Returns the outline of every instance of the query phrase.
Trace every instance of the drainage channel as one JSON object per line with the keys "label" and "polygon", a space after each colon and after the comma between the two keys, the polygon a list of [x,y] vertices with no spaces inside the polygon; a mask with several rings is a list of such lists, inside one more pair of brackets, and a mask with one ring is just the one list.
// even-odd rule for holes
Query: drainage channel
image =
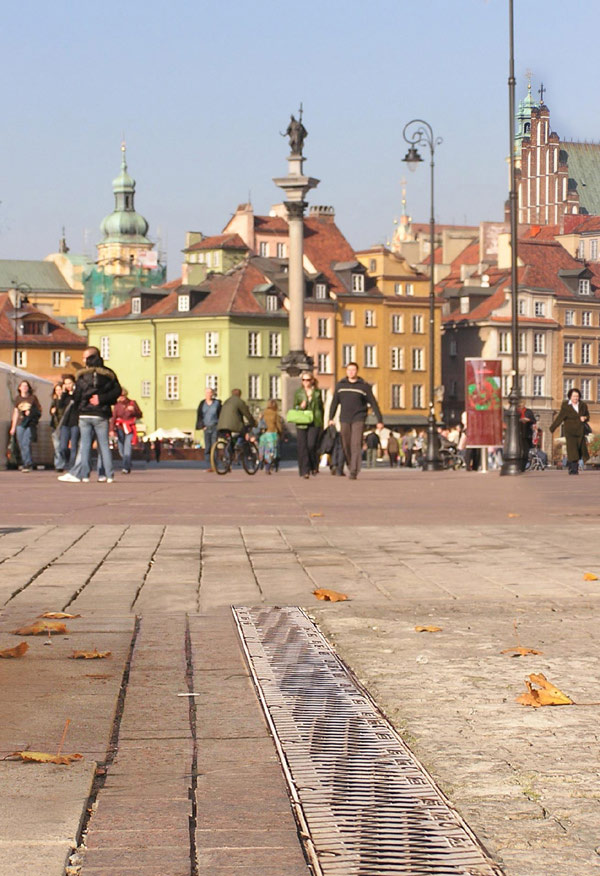
{"label": "drainage channel", "polygon": [[394,873],[415,876],[502,876],[502,871],[491,859],[477,839],[366,692],[348,670],[304,611],[294,607],[233,607],[233,613],[259,698],[278,750],[307,854],[316,876],[387,876]]}

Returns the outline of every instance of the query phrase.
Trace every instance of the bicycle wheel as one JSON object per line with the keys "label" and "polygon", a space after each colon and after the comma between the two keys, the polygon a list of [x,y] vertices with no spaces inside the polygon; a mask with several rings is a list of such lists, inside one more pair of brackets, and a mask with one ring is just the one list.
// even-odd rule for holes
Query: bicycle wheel
{"label": "bicycle wheel", "polygon": [[464,459],[461,455],[456,455],[453,461],[453,469],[456,471],[466,468],[466,464]]}
{"label": "bicycle wheel", "polygon": [[254,475],[258,470],[260,462],[258,449],[254,443],[247,442],[242,449],[242,464],[247,474]]}
{"label": "bicycle wheel", "polygon": [[215,472],[220,475],[227,474],[231,468],[231,452],[229,440],[220,438],[213,445],[211,451],[211,465]]}

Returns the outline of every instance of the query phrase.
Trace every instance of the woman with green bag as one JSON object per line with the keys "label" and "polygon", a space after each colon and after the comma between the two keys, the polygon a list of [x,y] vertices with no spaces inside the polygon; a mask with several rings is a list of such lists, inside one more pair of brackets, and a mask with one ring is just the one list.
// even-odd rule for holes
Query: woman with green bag
{"label": "woman with green bag", "polygon": [[318,449],[324,422],[324,407],[321,391],[317,388],[315,380],[312,374],[305,371],[301,376],[301,386],[296,392],[294,398],[294,410],[312,413],[312,423],[297,423],[297,441],[299,476],[309,479],[311,473],[317,476],[319,463],[318,454]]}

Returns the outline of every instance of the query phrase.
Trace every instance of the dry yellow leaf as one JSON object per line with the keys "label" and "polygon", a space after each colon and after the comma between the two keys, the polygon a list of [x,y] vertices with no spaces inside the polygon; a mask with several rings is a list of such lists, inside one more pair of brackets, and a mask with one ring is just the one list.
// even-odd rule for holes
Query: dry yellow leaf
{"label": "dry yellow leaf", "polygon": [[584,582],[585,581],[594,581],[598,580],[598,576],[592,573],[585,573],[583,577]]}
{"label": "dry yellow leaf", "polygon": [[111,656],[111,651],[100,652],[96,649],[90,652],[82,651],[74,651],[72,655],[70,655],[70,659],[99,659],[106,658]]}
{"label": "dry yellow leaf", "polygon": [[13,631],[13,634],[18,635],[64,634],[68,632],[66,625],[57,621],[47,620],[35,620],[32,624],[24,626]]}
{"label": "dry yellow leaf", "polygon": [[313,512],[309,514],[311,518],[322,517],[324,516],[322,512]]}
{"label": "dry yellow leaf", "polygon": [[[543,673],[537,674],[530,674],[524,682],[527,688],[527,692],[522,694],[516,698],[516,702],[536,708],[543,706],[558,705],[565,705],[574,704],[573,700],[567,695],[547,680]],[[534,683],[538,687],[533,687]]]}
{"label": "dry yellow leaf", "polygon": [[10,648],[0,651],[0,658],[18,658],[24,656],[30,646],[26,643],[22,643],[12,648]]}
{"label": "dry yellow leaf", "polygon": [[531,655],[541,655],[544,653],[542,651],[518,645],[514,647],[505,649],[499,653],[506,654],[510,654],[515,657]]}
{"label": "dry yellow leaf", "polygon": [[38,616],[38,617],[50,619],[68,619],[79,618],[82,616],[79,614],[71,614],[63,612],[47,612]]}
{"label": "dry yellow leaf", "polygon": [[327,589],[321,588],[313,591],[313,595],[315,595],[317,599],[325,601],[329,601],[334,602],[348,600],[348,595]]}
{"label": "dry yellow leaf", "polygon": [[511,512],[507,514],[508,518],[516,518],[520,517],[520,515],[519,513]]}
{"label": "dry yellow leaf", "polygon": [[74,761],[83,759],[83,755],[76,753],[68,755],[52,754],[42,752],[26,751],[15,751],[8,757],[15,757],[20,759],[24,762],[47,763],[52,763],[56,764],[67,765]]}
{"label": "dry yellow leaf", "polygon": [[442,631],[443,628],[435,625],[424,625],[420,626],[415,626],[415,631],[420,632],[435,632]]}

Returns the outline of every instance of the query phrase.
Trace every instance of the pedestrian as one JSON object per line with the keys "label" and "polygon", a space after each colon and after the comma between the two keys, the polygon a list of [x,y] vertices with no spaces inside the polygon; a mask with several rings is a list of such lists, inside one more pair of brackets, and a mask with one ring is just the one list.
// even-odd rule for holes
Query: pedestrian
{"label": "pedestrian", "polygon": [[18,393],[15,398],[10,430],[10,435],[16,437],[21,459],[20,470],[24,473],[30,473],[33,467],[31,444],[37,440],[37,426],[42,412],[40,403],[35,394],[31,385],[26,379],[18,384]]}
{"label": "pedestrian", "polygon": [[217,438],[217,425],[222,406],[221,402],[215,396],[214,390],[208,386],[205,391],[205,398],[199,405],[197,411],[196,426],[196,430],[203,430],[204,440],[204,455],[207,472],[213,472],[211,461],[211,450]]}
{"label": "pedestrian", "polygon": [[378,422],[378,426],[382,426],[382,416],[370,385],[358,375],[358,365],[354,362],[350,362],[346,367],[346,376],[336,384],[330,412],[330,423],[332,425],[339,405],[340,408],[341,437],[345,458],[350,470],[350,479],[355,480],[360,472],[362,452],[362,438],[369,405],[373,410]]}
{"label": "pedestrian", "polygon": [[113,464],[109,441],[109,423],[112,412],[112,406],[121,394],[121,387],[115,373],[105,365],[97,347],[89,347],[83,352],[84,367],[78,372],[73,399],[74,404],[79,414],[80,442],[80,465],[75,465],[74,469],[60,476],[59,480],[67,482],[89,482],[92,443],[95,435],[99,457],[103,467],[103,474],[98,477],[108,483],[113,483]]}
{"label": "pedestrian", "polygon": [[233,389],[229,398],[222,404],[217,423],[217,433],[226,432],[237,434],[244,432],[249,428],[252,428],[257,424],[247,405],[242,399],[240,389]]}
{"label": "pedestrian", "polygon": [[413,451],[416,438],[416,434],[414,429],[408,429],[405,433],[402,439],[403,463],[404,467],[412,467],[413,461]]}
{"label": "pedestrian", "polygon": [[62,459],[62,469],[72,470],[75,466],[79,445],[80,432],[79,427],[79,414],[73,400],[73,396],[76,384],[74,375],[68,374],[63,376],[63,393],[59,403],[60,415],[60,451]]}
{"label": "pedestrian", "polygon": [[569,475],[575,475],[579,474],[579,463],[581,459],[584,463],[589,457],[586,436],[590,430],[588,424],[590,416],[588,407],[581,397],[580,389],[571,388],[567,394],[567,400],[563,401],[559,412],[550,426],[550,431],[554,432],[562,423],[566,444],[566,450]]}
{"label": "pedestrian", "polygon": [[121,393],[114,407],[112,423],[116,434],[119,452],[122,459],[122,474],[129,474],[131,470],[132,446],[137,445],[138,441],[136,426],[136,421],[142,418],[143,414],[136,401],[128,397],[128,391],[122,387]]}
{"label": "pedestrian", "polygon": [[154,451],[155,461],[157,464],[160,462],[161,454],[161,442],[160,438],[156,438],[154,442]]}
{"label": "pedestrian", "polygon": [[322,434],[324,422],[324,408],[321,390],[317,386],[314,376],[309,371],[301,374],[301,385],[295,392],[293,403],[294,409],[312,413],[312,422],[304,424],[297,423],[297,447],[299,476],[308,479],[311,475],[317,475],[319,471],[319,446]]}
{"label": "pedestrian", "polygon": [[259,440],[259,458],[267,474],[271,474],[273,467],[277,470],[279,458],[279,449],[280,441],[283,436],[283,422],[281,417],[278,412],[278,405],[276,400],[270,399],[262,415],[261,420],[264,424],[265,429],[261,434]]}
{"label": "pedestrian", "polygon": [[50,423],[52,440],[54,452],[54,466],[55,470],[60,472],[64,470],[64,460],[60,451],[60,422],[61,418],[60,405],[60,400],[63,394],[63,384],[60,382],[54,385],[51,401],[50,412]]}
{"label": "pedestrian", "polygon": [[370,468],[376,467],[377,458],[381,446],[381,442],[379,437],[372,427],[367,434],[365,439],[366,451],[366,459],[367,467]]}
{"label": "pedestrian", "polygon": [[398,461],[400,446],[398,441],[393,431],[390,430],[387,445],[387,451],[389,459],[389,463],[391,468],[398,466]]}
{"label": "pedestrian", "polygon": [[519,408],[519,422],[522,446],[525,455],[528,455],[533,446],[534,428],[536,422],[536,418],[532,411],[524,405]]}

